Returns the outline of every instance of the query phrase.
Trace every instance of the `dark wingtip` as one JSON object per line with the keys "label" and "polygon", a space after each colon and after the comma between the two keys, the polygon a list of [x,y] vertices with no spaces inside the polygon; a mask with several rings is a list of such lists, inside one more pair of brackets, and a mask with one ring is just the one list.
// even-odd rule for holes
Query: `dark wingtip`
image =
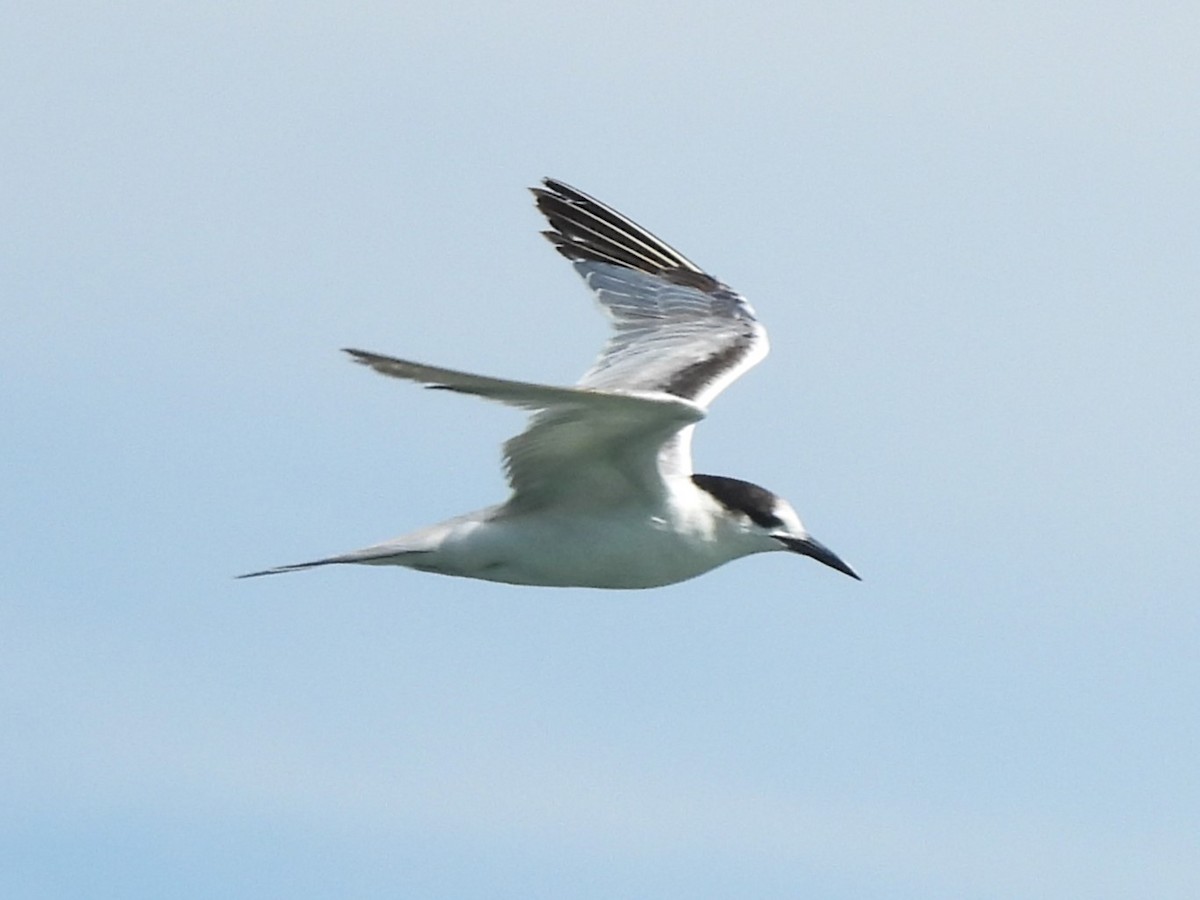
{"label": "dark wingtip", "polygon": [[531,188],[537,208],[547,220],[556,236],[549,238],[561,254],[573,261],[587,261],[617,265],[654,275],[677,268],[701,272],[700,268],[677,251],[623,214],[593,197],[557,179],[544,177],[540,186]]}
{"label": "dark wingtip", "polygon": [[536,193],[546,193],[547,191],[559,194],[571,194],[585,196],[581,192],[560,180],[549,176],[544,176],[540,181],[541,187],[530,188]]}

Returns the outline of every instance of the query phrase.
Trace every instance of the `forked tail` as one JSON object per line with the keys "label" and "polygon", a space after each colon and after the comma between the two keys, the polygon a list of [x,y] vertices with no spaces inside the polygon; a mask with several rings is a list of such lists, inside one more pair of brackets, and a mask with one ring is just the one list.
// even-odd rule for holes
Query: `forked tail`
{"label": "forked tail", "polygon": [[329,565],[343,564],[396,565],[406,566],[412,564],[416,557],[427,555],[430,551],[422,550],[384,551],[378,548],[369,548],[362,550],[317,560],[280,566],[235,576],[238,579],[242,579],[293,572]]}

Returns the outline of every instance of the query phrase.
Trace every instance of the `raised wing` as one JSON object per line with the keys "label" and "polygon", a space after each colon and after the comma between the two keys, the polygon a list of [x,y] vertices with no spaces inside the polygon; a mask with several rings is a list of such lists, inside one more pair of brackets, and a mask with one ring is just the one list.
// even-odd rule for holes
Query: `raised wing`
{"label": "raised wing", "polygon": [[504,443],[505,470],[515,495],[508,506],[524,510],[550,504],[564,506],[577,498],[589,508],[622,504],[639,497],[650,500],[663,492],[659,457],[680,431],[704,418],[704,410],[689,400],[665,393],[637,392],[609,392],[588,388],[564,388],[489,377],[411,362],[360,350],[347,349],[354,360],[382,374],[422,383],[434,388],[479,396],[535,412],[526,430]]}
{"label": "raised wing", "polygon": [[731,382],[767,355],[767,336],[745,299],[634,222],[586,194],[554,179],[543,179],[544,188],[533,188],[537,206],[552,227],[543,233],[580,273],[612,320],[614,333],[597,361],[578,383],[580,387],[606,391],[638,391],[661,392],[687,399],[705,408]]}

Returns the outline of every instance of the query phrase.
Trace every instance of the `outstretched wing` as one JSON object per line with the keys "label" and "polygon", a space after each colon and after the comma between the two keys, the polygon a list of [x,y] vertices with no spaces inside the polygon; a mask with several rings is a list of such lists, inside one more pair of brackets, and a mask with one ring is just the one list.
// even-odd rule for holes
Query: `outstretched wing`
{"label": "outstretched wing", "polygon": [[479,396],[535,412],[527,429],[504,444],[506,472],[514,492],[510,507],[528,509],[552,503],[562,506],[577,500],[590,508],[622,504],[632,499],[657,497],[663,490],[659,459],[662,448],[682,430],[705,417],[703,409],[691,401],[667,393],[639,391],[610,392],[589,388],[565,388],[500,379],[416,363],[359,350],[347,349],[354,360],[388,376],[419,382],[434,388]]}
{"label": "outstretched wing", "polygon": [[721,391],[764,357],[768,350],[767,335],[745,299],[640,226],[599,201],[557,180],[543,179],[544,188],[533,188],[536,204],[551,226],[544,234],[581,275],[613,322],[614,333],[597,361],[578,383],[580,387],[603,391],[642,391],[670,393],[706,408]]}

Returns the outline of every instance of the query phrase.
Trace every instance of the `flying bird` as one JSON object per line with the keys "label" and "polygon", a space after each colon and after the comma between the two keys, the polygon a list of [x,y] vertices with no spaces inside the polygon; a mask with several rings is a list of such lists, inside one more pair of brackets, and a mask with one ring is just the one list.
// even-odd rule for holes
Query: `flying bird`
{"label": "flying bird", "polygon": [[348,348],[351,359],[382,374],[521,408],[532,413],[526,430],[504,443],[504,464],[512,495],[505,501],[360,550],[240,576],[253,577],[337,564],[397,565],[421,571],[515,584],[625,589],[657,587],[687,580],[740,557],[775,550],[805,555],[858,580],[855,570],[809,533],[790,504],[770,491],[740,479],[692,472],[691,434],[719,393],[768,354],[767,334],[745,298],[616,210],[562,182],[548,178],[531,190],[549,227],[543,234],[574,267],[611,320],[613,332],[597,360],[574,387],[559,387],[477,375]]}

